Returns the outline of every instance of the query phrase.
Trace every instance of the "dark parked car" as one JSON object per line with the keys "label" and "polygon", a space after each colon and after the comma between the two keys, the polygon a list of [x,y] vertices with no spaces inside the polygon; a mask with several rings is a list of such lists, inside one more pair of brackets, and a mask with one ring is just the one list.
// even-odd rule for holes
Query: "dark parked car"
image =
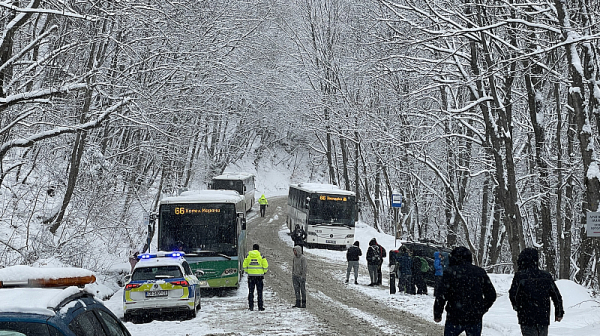
{"label": "dark parked car", "polygon": [[[53,271],[47,268],[41,269],[25,266],[13,266],[0,270],[0,335],[41,336],[131,336],[122,322],[91,293],[84,289],[85,284],[77,280],[78,276],[69,276],[65,278],[47,277],[43,280],[36,276],[32,279],[16,279],[15,275],[31,275],[42,274],[46,276]],[[80,269],[72,269],[57,269],[59,274],[78,274]],[[95,276],[84,276],[88,280],[95,281]],[[42,287],[48,285],[53,288]]]}
{"label": "dark parked car", "polygon": [[425,258],[429,265],[429,270],[424,276],[426,284],[429,286],[435,286],[435,280],[434,276],[435,272],[434,267],[434,255],[435,251],[450,253],[451,249],[444,247],[440,244],[433,243],[427,242],[413,242],[403,241],[400,246],[405,246],[411,253],[412,256],[415,256],[415,253]]}

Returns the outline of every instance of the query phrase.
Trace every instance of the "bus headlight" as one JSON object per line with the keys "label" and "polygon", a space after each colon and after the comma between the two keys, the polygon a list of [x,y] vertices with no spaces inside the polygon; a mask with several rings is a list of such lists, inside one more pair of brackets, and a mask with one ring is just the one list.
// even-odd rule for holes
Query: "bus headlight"
{"label": "bus headlight", "polygon": [[229,268],[227,269],[223,272],[221,276],[227,276],[232,275],[237,273],[237,269],[235,268]]}
{"label": "bus headlight", "polygon": [[312,231],[310,231],[309,230],[308,235],[314,236],[317,236],[317,233]]}
{"label": "bus headlight", "polygon": [[199,281],[199,286],[202,287],[209,287],[208,282],[203,280],[204,281]]}
{"label": "bus headlight", "polygon": [[345,237],[348,238],[354,238],[354,234],[349,234]]}

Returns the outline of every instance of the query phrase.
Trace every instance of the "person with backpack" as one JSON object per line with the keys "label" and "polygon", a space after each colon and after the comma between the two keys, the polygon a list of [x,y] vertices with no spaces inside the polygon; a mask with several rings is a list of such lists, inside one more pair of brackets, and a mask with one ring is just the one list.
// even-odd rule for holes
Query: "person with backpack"
{"label": "person with backpack", "polygon": [[564,311],[562,301],[562,297],[557,287],[551,274],[538,268],[539,259],[538,252],[535,248],[526,248],[520,254],[517,261],[518,270],[514,275],[511,287],[509,291],[509,296],[513,309],[517,311],[518,321],[523,336],[547,336],[550,322],[550,300],[554,302],[555,321],[560,322],[564,315]]}
{"label": "person with backpack", "polygon": [[427,260],[422,256],[420,251],[415,251],[413,261],[412,276],[414,283],[416,287],[416,294],[427,294],[427,287],[425,281],[424,276],[429,270],[429,266]]}
{"label": "person with backpack", "polygon": [[386,251],[384,247],[382,245],[378,244],[375,238],[371,239],[374,240],[375,243],[378,247],[380,252],[381,258],[381,260],[379,264],[377,272],[378,274],[377,281],[377,285],[382,285],[382,280],[383,276],[382,271],[382,267],[384,260],[386,257]]}
{"label": "person with backpack", "polygon": [[368,286],[376,286],[378,283],[378,271],[380,267],[383,260],[381,253],[381,250],[374,237],[369,243],[369,247],[367,251],[367,256],[366,256],[368,268],[369,273],[371,282]]}
{"label": "person with backpack", "polygon": [[359,246],[359,241],[355,241],[351,247],[347,251],[346,256],[348,264],[347,269],[347,274],[345,282],[348,284],[351,270],[354,270],[354,280],[355,278],[354,284],[358,284],[357,280],[358,276],[359,262],[359,257],[363,254]]}

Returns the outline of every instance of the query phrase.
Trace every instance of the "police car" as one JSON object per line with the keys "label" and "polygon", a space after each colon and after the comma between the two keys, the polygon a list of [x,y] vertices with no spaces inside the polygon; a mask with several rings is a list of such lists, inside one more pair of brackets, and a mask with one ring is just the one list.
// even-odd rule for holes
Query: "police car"
{"label": "police car", "polygon": [[195,318],[197,310],[201,308],[201,298],[199,282],[197,276],[204,274],[199,269],[195,275],[184,257],[184,252],[166,252],[162,251],[152,254],[144,254],[138,255],[138,261],[124,289],[123,299],[124,305],[124,321],[136,321],[141,318],[146,319],[161,313],[171,313],[180,314],[185,318]]}
{"label": "police car", "polygon": [[78,268],[40,268],[25,266],[12,266],[0,270],[0,335],[37,336],[79,336],[92,335],[115,336],[130,336],[129,332],[117,317],[99,301],[94,298],[94,294],[85,286],[96,281],[93,272]]}

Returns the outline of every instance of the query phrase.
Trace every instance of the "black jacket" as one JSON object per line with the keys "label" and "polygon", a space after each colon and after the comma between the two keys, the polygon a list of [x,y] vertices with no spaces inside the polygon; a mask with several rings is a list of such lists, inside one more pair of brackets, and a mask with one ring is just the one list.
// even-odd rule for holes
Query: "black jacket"
{"label": "black jacket", "polygon": [[291,237],[295,244],[296,245],[304,245],[305,240],[307,236],[305,230],[299,227],[297,227],[292,233]]}
{"label": "black jacket", "polygon": [[346,258],[347,256],[347,261],[358,261],[360,256],[362,255],[362,251],[361,250],[358,246],[352,245],[347,251]]}
{"label": "black jacket", "polygon": [[549,273],[538,268],[538,251],[532,248],[527,248],[520,253],[518,260],[518,270],[513,278],[512,284],[508,294],[513,307],[517,312],[519,324],[528,326],[537,325],[550,325],[550,299],[552,299],[555,309],[555,318],[562,318],[564,314],[561,295],[552,277]]}
{"label": "black jacket", "polygon": [[481,268],[472,264],[472,256],[469,250],[464,247],[457,247],[452,251],[449,269],[443,273],[442,279],[435,299],[434,308],[434,318],[441,318],[444,308],[444,306],[447,313],[446,320],[454,324],[467,325],[480,323],[484,314],[488,311],[496,299],[496,292],[486,272]]}

